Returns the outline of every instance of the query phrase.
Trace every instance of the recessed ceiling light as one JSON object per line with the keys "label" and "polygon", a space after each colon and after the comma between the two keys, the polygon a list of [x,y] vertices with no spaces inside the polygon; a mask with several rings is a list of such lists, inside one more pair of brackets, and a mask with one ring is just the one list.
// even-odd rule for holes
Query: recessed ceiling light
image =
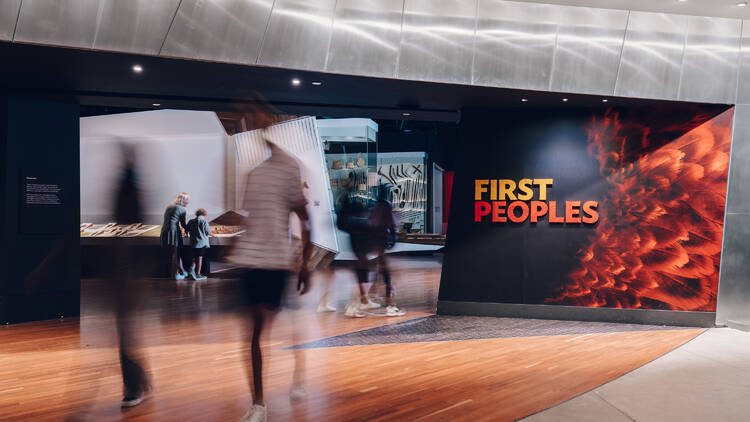
{"label": "recessed ceiling light", "polygon": [[137,64],[135,65],[133,65],[132,70],[136,73],[141,73],[143,70],[142,66]]}
{"label": "recessed ceiling light", "polygon": [[528,99],[526,98],[522,98],[521,101],[524,102],[528,102]]}
{"label": "recessed ceiling light", "polygon": [[312,85],[319,86],[323,85],[322,84],[322,82],[318,81],[314,81],[313,80]]}
{"label": "recessed ceiling light", "polygon": [[687,2],[687,0],[677,0],[677,2]]}
{"label": "recessed ceiling light", "polygon": [[301,83],[300,79],[296,78],[293,78],[291,81],[292,85],[297,86],[299,86]]}
{"label": "recessed ceiling light", "polygon": [[563,98],[562,101],[564,102],[568,102],[568,98]]}
{"label": "recessed ceiling light", "polygon": [[740,7],[745,7],[749,4],[746,2],[739,2],[735,4],[737,5],[735,6]]}
{"label": "recessed ceiling light", "polygon": [[604,103],[607,103],[608,101],[608,99],[604,98],[606,99],[602,99],[603,104]]}
{"label": "recessed ceiling light", "polygon": [[409,116],[412,114],[408,112],[404,112],[403,111],[402,116]]}
{"label": "recessed ceiling light", "polygon": [[161,106],[161,104],[159,103],[152,103],[152,106],[157,107]]}

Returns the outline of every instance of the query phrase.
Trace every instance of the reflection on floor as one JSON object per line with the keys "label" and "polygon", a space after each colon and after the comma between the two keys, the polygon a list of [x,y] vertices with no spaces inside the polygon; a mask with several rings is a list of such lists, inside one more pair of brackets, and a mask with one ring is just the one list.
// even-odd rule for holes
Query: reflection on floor
{"label": "reflection on floor", "polygon": [[[542,410],[596,387],[654,359],[696,336],[703,330],[633,326],[619,328],[558,322],[509,320],[481,325],[476,318],[424,318],[434,314],[441,263],[433,258],[394,259],[394,279],[400,304],[409,311],[402,317],[345,318],[341,313],[315,313],[320,290],[290,302],[262,343],[268,360],[264,368],[270,421],[305,420],[345,421],[442,420],[513,420]],[[0,331],[0,421],[31,420],[60,420],[73,413],[91,420],[186,421],[237,421],[250,404],[244,358],[247,337],[241,328],[246,316],[235,308],[238,292],[233,280],[217,279],[201,284],[146,279],[132,289],[142,298],[142,347],[154,378],[155,396],[136,408],[120,411],[121,383],[110,303],[102,297],[106,281],[87,280],[83,287],[82,318],[7,326]],[[387,335],[401,336],[399,343],[298,349],[306,359],[306,398],[291,402],[289,395],[295,351],[287,348],[298,344],[342,338],[369,337],[369,333],[379,333],[378,343],[387,343]],[[335,287],[333,301],[342,310],[354,285],[354,273],[347,269],[337,269],[332,276]],[[470,335],[446,336],[439,332],[447,328]],[[398,333],[399,329],[415,325],[420,329]],[[324,284],[322,275],[315,277],[318,288]],[[405,336],[414,336],[413,342],[401,342]],[[418,337],[431,330],[433,337]]]}

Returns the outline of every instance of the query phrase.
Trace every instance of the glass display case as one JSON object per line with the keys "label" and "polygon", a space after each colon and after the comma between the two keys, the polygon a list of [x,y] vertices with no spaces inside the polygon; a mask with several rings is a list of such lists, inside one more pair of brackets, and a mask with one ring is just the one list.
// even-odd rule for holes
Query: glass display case
{"label": "glass display case", "polygon": [[340,196],[348,187],[354,191],[354,196],[365,202],[374,201],[377,197],[377,179],[378,161],[377,138],[378,124],[369,119],[357,118],[348,119],[317,119],[318,132],[323,146],[334,202],[337,203]]}

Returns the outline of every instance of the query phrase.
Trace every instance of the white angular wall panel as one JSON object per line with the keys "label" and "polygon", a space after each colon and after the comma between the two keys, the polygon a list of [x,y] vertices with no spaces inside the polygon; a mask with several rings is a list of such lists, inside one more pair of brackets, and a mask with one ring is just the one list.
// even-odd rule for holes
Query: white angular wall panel
{"label": "white angular wall panel", "polygon": [[[304,117],[284,122],[268,127],[265,133],[260,129],[236,134],[231,138],[235,148],[236,164],[237,203],[242,205],[247,174],[255,167],[268,158],[270,151],[264,138],[270,139],[277,145],[297,159],[300,165],[303,179],[307,186],[303,190],[308,203],[312,233],[311,241],[316,245],[333,252],[338,252],[339,248],[334,221],[334,203],[326,164],[314,117]],[[289,226],[293,234],[299,236],[299,223],[294,223]]]}
{"label": "white angular wall panel", "polygon": [[276,0],[274,4],[263,43],[258,63],[270,66],[307,70],[324,70],[331,34],[335,0]]}
{"label": "white angular wall panel", "polygon": [[688,32],[682,66],[682,73],[680,83],[679,99],[687,101],[701,101],[721,103],[734,103],[736,93],[742,20],[690,16],[688,23]]}
{"label": "white angular wall panel", "polygon": [[469,84],[471,80],[471,72],[475,31],[477,0],[405,0],[404,16],[397,77],[403,79]]}
{"label": "white angular wall panel", "polygon": [[161,51],[161,55],[168,56],[220,61],[244,64],[255,64],[272,5],[274,0],[182,0]]}
{"label": "white angular wall panel", "polygon": [[688,17],[683,15],[674,15],[639,12],[630,12],[626,34],[622,52],[615,92],[617,96],[665,99],[677,99],[683,54],[688,21]]}
{"label": "white angular wall panel", "polygon": [[554,91],[609,95],[613,95],[628,18],[628,11],[574,7],[565,7],[560,9],[560,15],[550,88]]}
{"label": "white angular wall panel", "polygon": [[333,31],[326,68],[328,72],[385,77],[394,77],[398,58],[404,0],[337,0],[333,25]]}
{"label": "white angular wall panel", "polygon": [[549,88],[559,13],[563,7],[554,5],[514,2],[499,0],[480,0],[477,16],[477,32],[473,76],[473,83],[479,85],[545,90]]}
{"label": "white angular wall panel", "polygon": [[102,8],[101,18],[98,23],[93,46],[96,49],[148,54],[158,54],[177,10],[180,0],[126,0],[101,0]]}
{"label": "white angular wall panel", "polygon": [[102,3],[98,0],[23,0],[14,37],[14,41],[82,48],[91,48],[93,44],[97,21]]}
{"label": "white angular wall panel", "polygon": [[10,40],[12,39],[18,17],[21,0],[0,0],[0,40]]}

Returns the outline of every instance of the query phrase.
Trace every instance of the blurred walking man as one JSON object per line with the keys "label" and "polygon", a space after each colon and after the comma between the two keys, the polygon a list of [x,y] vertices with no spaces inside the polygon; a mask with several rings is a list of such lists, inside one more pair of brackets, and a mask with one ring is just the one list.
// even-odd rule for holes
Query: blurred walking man
{"label": "blurred walking man", "polygon": [[[242,282],[251,317],[251,355],[252,381],[251,385],[253,404],[241,421],[266,422],[266,408],[264,403],[262,377],[262,360],[260,342],[262,330],[280,307],[288,276],[294,271],[299,270],[298,289],[302,295],[309,290],[309,273],[308,266],[312,248],[310,238],[309,217],[303,192],[300,166],[294,158],[266,139],[267,144],[271,150],[271,156],[251,171],[248,176],[243,202],[243,209],[249,213],[246,219],[246,231],[236,245],[229,260],[245,268]],[[301,263],[297,258],[297,249],[291,239],[289,220],[291,212],[298,216],[302,226],[302,252]]]}

